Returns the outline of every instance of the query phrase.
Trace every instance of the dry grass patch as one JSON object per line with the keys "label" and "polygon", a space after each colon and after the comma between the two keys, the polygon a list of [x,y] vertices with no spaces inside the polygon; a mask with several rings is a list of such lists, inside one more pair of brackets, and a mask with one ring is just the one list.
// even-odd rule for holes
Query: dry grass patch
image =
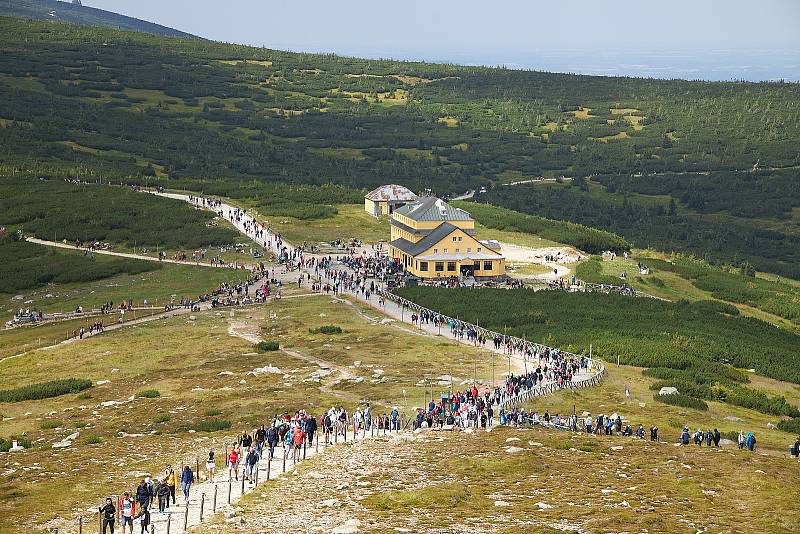
{"label": "dry grass patch", "polygon": [[571,112],[575,118],[583,120],[587,120],[596,116],[590,114],[591,108],[582,107],[578,110]]}

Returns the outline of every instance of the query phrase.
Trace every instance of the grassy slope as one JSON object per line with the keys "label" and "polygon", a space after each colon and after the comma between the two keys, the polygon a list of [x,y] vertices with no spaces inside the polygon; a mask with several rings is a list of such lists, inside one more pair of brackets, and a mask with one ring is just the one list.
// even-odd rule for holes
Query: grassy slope
{"label": "grassy slope", "polygon": [[48,0],[0,0],[0,15],[7,16],[15,16],[44,21],[59,21],[82,25],[115,28],[151,33],[165,36],[188,37],[194,37],[187,33],[154,23],[87,6],[78,6],[64,1]]}
{"label": "grassy slope", "polygon": [[[238,311],[221,310],[201,313],[195,322],[182,317],[140,325],[77,343],[0,362],[0,388],[10,388],[38,381],[41,375],[51,379],[74,376],[112,382],[89,390],[90,399],[69,395],[42,402],[28,402],[0,405],[2,437],[27,433],[35,448],[23,454],[26,464],[36,463],[43,469],[34,476],[19,477],[14,469],[15,456],[0,459],[0,482],[2,530],[13,531],[19,517],[30,517],[38,524],[55,516],[70,516],[72,509],[86,507],[101,496],[127,486],[132,471],[157,471],[167,462],[190,461],[211,447],[219,450],[224,440],[280,411],[304,408],[317,412],[335,403],[353,407],[363,399],[372,400],[374,414],[389,411],[394,404],[407,411],[422,402],[428,388],[416,384],[422,379],[448,373],[466,379],[476,373],[485,379],[492,373],[490,360],[473,350],[365,320],[378,314],[370,310],[353,313],[352,306],[320,296],[289,299],[263,307],[251,307]],[[765,451],[784,452],[787,435],[766,429],[767,417],[748,410],[712,403],[708,413],[654,404],[647,386],[651,380],[641,376],[637,368],[611,366],[609,378],[599,388],[554,396],[538,402],[536,407],[566,414],[573,406],[593,412],[618,410],[633,422],[657,423],[665,439],[671,440],[680,425],[717,426],[722,430],[753,429]],[[318,384],[301,381],[317,366],[283,352],[252,354],[252,344],[230,334],[231,329],[276,340],[285,348],[327,361],[365,379],[362,383],[339,382],[336,373]],[[232,421],[231,431],[187,436],[180,429],[210,418],[203,413],[211,408],[223,412],[215,418]],[[99,407],[100,401],[125,399],[139,390],[157,388],[162,396],[113,407]],[[55,452],[49,444],[85,425],[76,446]],[[338,336],[308,335],[308,329],[328,324],[342,325],[346,333]],[[269,364],[279,367],[286,375],[246,376],[248,370]],[[737,459],[716,466],[723,480],[737,472]],[[536,437],[538,441],[548,440],[562,455],[564,436]],[[489,477],[494,465],[476,464],[476,476]],[[654,452],[646,450],[630,458],[637,462],[652,461]],[[85,445],[82,440],[91,435],[99,436],[105,445]],[[373,368],[385,370],[383,383],[372,383]],[[655,484],[642,489],[644,499],[655,499]],[[622,386],[627,383],[633,394],[633,401],[625,404]],[[492,447],[492,436],[472,442],[477,447]],[[795,398],[800,396],[796,386],[779,384]],[[118,438],[119,431],[146,434],[142,437]],[[705,460],[684,458],[680,461],[706,467]],[[60,421],[60,428],[44,430],[44,422]],[[114,449],[112,465],[105,461],[108,445]],[[742,423],[725,421],[725,416],[742,417]],[[379,500],[369,504],[376,510],[384,509]],[[268,309],[277,313],[277,319],[268,319]],[[44,510],[40,502],[58,503]],[[156,422],[158,416],[171,417],[167,422]],[[434,386],[435,395],[448,387]],[[79,479],[81,491],[72,490]],[[230,370],[232,377],[218,374]]]}
{"label": "grassy slope", "polygon": [[[219,451],[223,439],[285,410],[311,409],[316,413],[338,403],[351,409],[364,398],[372,400],[374,413],[390,411],[393,405],[410,408],[422,402],[425,388],[414,386],[425,375],[473,376],[477,352],[384,325],[371,324],[349,306],[321,296],[283,300],[265,307],[250,307],[236,312],[224,310],[199,313],[196,322],[180,317],[139,325],[83,341],[0,362],[0,390],[40,381],[43,375],[50,379],[75,376],[112,382],[89,389],[90,400],[72,394],[42,402],[0,404],[0,436],[28,434],[35,448],[23,454],[26,463],[38,462],[42,469],[37,475],[20,477],[13,469],[18,456],[0,456],[0,532],[13,531],[25,516],[38,524],[57,515],[69,516],[72,509],[87,507],[101,496],[128,486],[130,471],[159,471],[165,462],[202,455],[212,446]],[[362,383],[333,383],[335,376],[324,379],[322,386],[302,381],[318,366],[281,352],[254,355],[251,343],[229,334],[230,327],[279,341],[282,346],[348,368],[349,373],[366,378]],[[234,423],[230,431],[210,435],[175,433],[180,427],[208,419],[203,413],[211,407],[222,411],[220,417]],[[157,388],[162,397],[114,407],[99,407],[100,401],[124,400],[139,390]],[[80,423],[88,423],[75,446],[57,452],[49,444],[75,431]],[[337,323],[346,330],[341,336],[308,335],[308,328]],[[246,372],[271,363],[289,375],[247,376]],[[386,378],[381,384],[371,383],[372,367],[384,369]],[[87,435],[101,436],[103,448],[80,443]],[[40,428],[44,420],[60,420],[62,428],[47,431]],[[118,430],[147,434],[143,437],[117,438]],[[484,362],[476,370],[483,377],[490,375],[490,363]],[[447,364],[433,370],[424,364],[430,359]],[[154,423],[159,414],[172,417],[168,423]],[[277,312],[278,320],[268,320],[268,310]],[[109,445],[115,462],[107,462]],[[233,376],[218,375],[222,371],[233,371]],[[359,368],[352,367],[355,360],[363,362]],[[43,509],[40,502],[52,503]],[[80,480],[80,491],[73,491]]]}
{"label": "grassy slope", "polygon": [[[480,528],[505,533],[525,531],[535,532],[644,530],[670,532],[704,528],[721,532],[737,532],[744,521],[755,530],[769,532],[792,531],[798,515],[787,491],[798,474],[798,461],[785,458],[787,435],[767,430],[763,416],[714,404],[705,414],[651,403],[647,383],[636,368],[611,366],[603,386],[574,393],[560,393],[526,406],[541,411],[571,413],[574,405],[593,414],[617,411],[632,422],[658,425],[660,444],[623,437],[591,436],[539,429],[496,429],[491,434],[427,433],[412,441],[383,439],[332,450],[300,467],[301,473],[316,472],[316,476],[293,476],[289,482],[273,482],[243,500],[243,516],[248,525],[259,524],[263,518],[279,517],[289,507],[305,527],[329,530],[353,516],[363,522],[359,532],[384,532],[399,528],[450,533]],[[729,449],[715,450],[673,446],[681,424],[730,430],[754,429],[760,443],[756,454]],[[316,513],[321,499],[338,499],[342,504],[324,515]],[[219,517],[199,531],[211,532],[223,522]],[[626,403],[622,386],[629,385],[634,399]],[[511,445],[525,449],[514,455],[505,451]],[[304,505],[296,503],[296,495],[307,495]],[[741,417],[744,422],[730,422],[724,417]],[[497,506],[494,501],[508,502],[508,507]],[[553,508],[540,510],[538,502]],[[335,519],[326,524],[328,514]]]}
{"label": "grassy slope", "polygon": [[[35,289],[18,291],[12,294],[0,294],[0,317],[12,315],[17,309],[39,307],[45,312],[72,311],[79,305],[89,310],[110,301],[118,303],[131,298],[138,307],[146,299],[150,305],[163,305],[169,302],[173,294],[177,302],[182,297],[194,298],[201,294],[215,289],[223,282],[238,282],[247,278],[249,271],[177,265],[165,263],[157,270],[134,275],[125,274],[91,282],[64,284],[52,284]],[[13,300],[12,298],[20,295],[24,298]]]}

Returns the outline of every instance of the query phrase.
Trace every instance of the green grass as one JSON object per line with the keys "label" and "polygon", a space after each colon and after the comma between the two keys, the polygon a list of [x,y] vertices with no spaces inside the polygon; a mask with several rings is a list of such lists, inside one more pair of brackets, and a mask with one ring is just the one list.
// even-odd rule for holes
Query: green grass
{"label": "green grass", "polygon": [[135,397],[140,398],[145,398],[152,399],[160,397],[161,395],[159,391],[155,389],[149,389],[145,390],[138,391],[135,395]]}
{"label": "green grass", "polygon": [[407,287],[399,290],[399,294],[429,308],[502,332],[507,328],[508,332],[530,340],[563,347],[576,352],[588,353],[589,345],[593,345],[594,354],[613,362],[618,357],[625,363],[651,367],[670,367],[680,369],[709,370],[729,377],[737,373],[720,362],[728,362],[738,368],[753,368],[761,375],[800,383],[800,373],[795,372],[796,364],[793,348],[800,342],[800,336],[751,318],[732,316],[729,307],[714,301],[682,302],[671,303],[649,299],[591,293],[560,293],[485,289],[477,290],[454,290]]}
{"label": "green grass", "polygon": [[41,383],[36,383],[11,389],[0,390],[0,403],[21,402],[33,400],[39,400],[51,398],[71,393],[75,393],[92,387],[92,380],[69,378]]}
{"label": "green grass", "polygon": [[[8,293],[0,293],[0,315],[9,318],[21,307],[29,309],[36,307],[46,312],[69,312],[80,306],[87,310],[98,308],[105,303],[112,302],[116,305],[124,301],[131,300],[138,306],[142,306],[146,300],[149,306],[162,307],[174,299],[179,302],[182,297],[194,299],[200,295],[216,289],[223,283],[239,283],[247,278],[249,271],[166,264],[162,264],[158,270],[132,275],[122,274],[101,280],[50,285],[45,287]],[[65,251],[64,254],[78,255],[78,253]],[[12,300],[16,295],[21,295],[22,299]],[[0,332],[0,337],[5,333]]]}

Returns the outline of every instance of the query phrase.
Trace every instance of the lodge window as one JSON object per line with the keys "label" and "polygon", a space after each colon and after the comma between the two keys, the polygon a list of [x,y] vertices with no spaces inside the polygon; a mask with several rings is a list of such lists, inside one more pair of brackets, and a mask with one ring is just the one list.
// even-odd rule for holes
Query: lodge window
{"label": "lodge window", "polygon": [[467,250],[468,253],[471,253],[472,252],[471,247],[468,247]]}
{"label": "lodge window", "polygon": [[436,247],[434,250],[434,254],[438,253],[438,249]]}
{"label": "lodge window", "polygon": [[484,270],[492,271],[492,262],[490,261],[484,261]]}
{"label": "lodge window", "polygon": [[457,253],[461,252],[460,251],[460,248],[456,248],[455,251]]}
{"label": "lodge window", "polygon": [[447,253],[448,251],[447,247],[446,249],[445,247],[443,250],[444,253]]}
{"label": "lodge window", "polygon": [[448,262],[447,267],[448,271],[455,271],[456,269],[456,262]]}
{"label": "lodge window", "polygon": [[435,270],[436,272],[440,272],[444,271],[444,262],[435,262]]}
{"label": "lodge window", "polygon": [[424,261],[420,262],[419,263],[419,270],[425,272],[429,271],[428,270],[428,262]]}
{"label": "lodge window", "polygon": [[481,252],[482,248],[480,247],[478,247],[477,250],[477,252]]}
{"label": "lodge window", "polygon": [[481,268],[481,262],[479,261],[475,261],[474,264],[474,269],[476,270],[480,270]]}

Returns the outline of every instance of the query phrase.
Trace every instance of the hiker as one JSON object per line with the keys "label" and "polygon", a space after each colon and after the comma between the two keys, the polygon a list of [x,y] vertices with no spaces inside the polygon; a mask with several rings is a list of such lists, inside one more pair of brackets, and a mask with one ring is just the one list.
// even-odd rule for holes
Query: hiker
{"label": "hiker", "polygon": [[[794,444],[790,450],[790,454],[794,457],[800,459],[800,438],[799,436],[797,440]],[[112,528],[112,534],[113,534],[113,526]]]}
{"label": "hiker", "polygon": [[266,435],[267,433],[263,424],[254,432],[256,446],[256,450],[260,457],[263,453],[263,446],[266,440]]}
{"label": "hiker", "polygon": [[182,489],[186,502],[188,502],[189,498],[190,487],[194,481],[194,474],[188,465],[185,465],[181,475],[181,485]]}
{"label": "hiker", "polygon": [[232,474],[234,475],[236,480],[238,481],[238,474],[239,454],[238,445],[234,445],[228,456],[228,460],[229,480],[230,482]]}
{"label": "hiker", "polygon": [[313,445],[314,435],[317,429],[317,423],[316,419],[313,415],[309,414],[305,423],[306,434],[307,434],[308,445],[311,446]]}
{"label": "hiker", "polygon": [[749,451],[755,451],[756,439],[752,432],[748,432],[747,434],[746,441],[746,445]]}
{"label": "hiker", "polygon": [[252,441],[253,443],[252,437],[245,431],[241,437],[240,440],[241,450],[245,451],[250,447],[252,446]]}
{"label": "hiker", "polygon": [[707,430],[705,434],[705,438],[707,447],[711,447],[714,437],[714,436],[710,429],[707,429]]}
{"label": "hiker", "polygon": [[[166,481],[173,504],[176,504],[176,483],[177,485],[176,477],[174,471],[170,465],[168,465],[165,470],[165,475]],[[166,503],[166,507],[169,508],[169,497]]]}
{"label": "hiker", "polygon": [[714,447],[719,447],[719,444],[721,439],[721,435],[718,429],[714,427],[713,436]]}
{"label": "hiker", "polygon": [[99,511],[102,515],[102,534],[106,534],[107,526],[110,530],[110,534],[114,534],[114,528],[116,509],[111,498],[106,498],[104,506],[100,507]]}
{"label": "hiker", "polygon": [[680,441],[682,445],[689,445],[689,439],[690,439],[688,427],[684,427],[680,437]]}
{"label": "hiker", "polygon": [[124,494],[120,504],[120,511],[122,522],[122,532],[124,534],[126,525],[130,526],[129,534],[133,534],[133,520],[135,512],[135,501],[131,498],[130,493],[126,491]]}
{"label": "hiker", "polygon": [[654,425],[651,425],[650,430],[650,440],[653,441],[657,441],[657,439],[658,427]]}
{"label": "hiker", "polygon": [[169,487],[166,482],[166,478],[158,482],[159,483],[156,488],[156,496],[158,500],[158,509],[160,514],[164,513],[169,499],[170,493]]}
{"label": "hiker", "polygon": [[206,463],[206,467],[208,475],[207,478],[212,482],[214,482],[214,476],[216,464],[215,463],[214,451],[210,449]]}
{"label": "hiker", "polygon": [[738,437],[738,446],[739,450],[743,450],[745,443],[745,437],[742,430],[740,430]]}
{"label": "hiker", "polygon": [[136,490],[136,502],[141,509],[147,508],[149,504],[151,496],[150,491],[144,479],[142,479],[139,484]]}
{"label": "hiker", "polygon": [[255,479],[259,458],[258,454],[253,447],[249,447],[245,459],[245,479],[252,483],[256,480]]}
{"label": "hiker", "polygon": [[271,460],[274,456],[274,450],[278,442],[279,438],[277,428],[276,430],[274,422],[267,431],[266,436],[266,440],[269,447],[269,455],[268,459]]}
{"label": "hiker", "polygon": [[140,516],[141,534],[146,534],[148,531],[148,527],[150,523],[150,513],[148,507],[143,507],[140,512]]}

